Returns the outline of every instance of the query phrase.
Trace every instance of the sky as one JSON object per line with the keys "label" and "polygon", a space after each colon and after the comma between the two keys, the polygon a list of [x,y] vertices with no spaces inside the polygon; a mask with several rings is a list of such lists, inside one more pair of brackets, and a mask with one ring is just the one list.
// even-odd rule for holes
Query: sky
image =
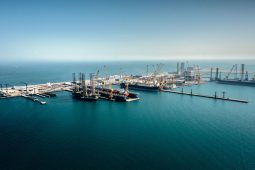
{"label": "sky", "polygon": [[99,1],[95,0],[91,1],[81,0],[43,0],[38,1],[34,0],[0,0],[0,61],[40,60],[119,60],[190,59],[255,59],[255,0],[180,0],[176,1],[172,0],[106,0]]}

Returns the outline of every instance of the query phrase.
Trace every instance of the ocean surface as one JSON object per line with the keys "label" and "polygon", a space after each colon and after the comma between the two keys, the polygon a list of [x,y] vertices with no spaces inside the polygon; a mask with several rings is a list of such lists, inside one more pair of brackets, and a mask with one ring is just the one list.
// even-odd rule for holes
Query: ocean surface
{"label": "ocean surface", "polygon": [[[184,90],[188,91],[192,88],[193,92],[212,95],[216,91],[220,94],[225,91],[227,97],[239,98],[250,101],[246,104],[193,97],[161,92],[145,92],[139,91],[140,101],[125,103],[121,103],[105,101],[99,101],[95,103],[89,103],[73,100],[69,92],[58,92],[56,98],[46,98],[47,104],[43,105],[21,98],[5,99],[0,99],[0,169],[109,169],[197,169],[248,169],[255,169],[255,87],[228,85],[213,83],[207,83],[190,87],[185,87]],[[132,62],[50,62],[36,63],[0,63],[0,83],[12,86],[24,85],[20,82],[27,82],[31,84],[64,81],[71,81],[73,72],[95,72],[100,69],[100,75],[115,74],[146,74],[146,64],[153,65],[164,63],[162,71],[176,71],[176,61],[146,61]],[[198,65],[202,68],[218,67],[229,69],[236,63],[246,63],[246,68],[251,72],[255,72],[255,61],[189,61],[189,66]],[[150,66],[150,71],[154,70]]]}

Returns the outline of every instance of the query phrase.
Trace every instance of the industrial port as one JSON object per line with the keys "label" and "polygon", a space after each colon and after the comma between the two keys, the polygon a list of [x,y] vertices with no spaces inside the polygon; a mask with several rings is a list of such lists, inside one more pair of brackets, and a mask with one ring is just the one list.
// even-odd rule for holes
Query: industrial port
{"label": "industrial port", "polygon": [[[245,70],[245,66],[243,63],[239,72],[238,69],[238,65],[235,65],[228,71],[218,68],[203,69],[201,69],[198,65],[185,67],[185,63],[181,62],[176,64],[176,71],[172,72],[163,72],[162,70],[163,64],[152,65],[153,71],[149,71],[149,65],[146,66],[146,75],[119,75],[100,77],[99,72],[88,74],[89,79],[86,79],[86,74],[81,72],[77,74],[75,73],[72,74],[72,81],[52,83],[40,84],[33,85],[26,82],[19,82],[25,85],[23,86],[12,86],[8,84],[0,84],[0,99],[3,99],[17,97],[21,97],[44,105],[45,103],[44,98],[49,97],[55,97],[57,96],[55,92],[64,91],[71,92],[73,100],[78,100],[86,102],[96,102],[99,100],[106,100],[116,102],[127,102],[136,101],[143,97],[137,93],[137,91],[160,92],[165,92],[183,95],[188,95],[190,96],[207,98],[216,100],[220,100],[244,103],[248,103],[248,101],[240,99],[229,98],[225,96],[225,92],[218,96],[216,91],[213,95],[198,94],[191,92],[184,92],[182,87],[187,86],[199,85],[205,83],[214,82],[227,84],[255,86],[255,77],[249,79],[249,72]],[[208,81],[204,79],[209,73],[210,76]],[[174,90],[176,89],[182,89],[180,90]]]}

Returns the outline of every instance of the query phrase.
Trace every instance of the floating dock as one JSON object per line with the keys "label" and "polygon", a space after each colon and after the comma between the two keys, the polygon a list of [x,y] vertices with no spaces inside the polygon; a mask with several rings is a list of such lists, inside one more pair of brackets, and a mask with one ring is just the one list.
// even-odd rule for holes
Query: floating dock
{"label": "floating dock", "polygon": [[192,96],[207,98],[218,100],[230,101],[235,102],[244,103],[248,103],[248,101],[244,100],[231,98],[219,97],[215,95],[213,96],[200,94],[196,94],[192,92],[192,89],[190,93],[181,91],[165,90],[162,91],[164,92],[168,92],[178,94]]}

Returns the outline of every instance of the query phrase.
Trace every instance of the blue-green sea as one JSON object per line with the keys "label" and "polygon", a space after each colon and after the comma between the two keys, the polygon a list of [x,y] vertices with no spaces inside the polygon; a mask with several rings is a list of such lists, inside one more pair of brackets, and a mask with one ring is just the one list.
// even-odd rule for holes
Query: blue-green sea
{"label": "blue-green sea", "polygon": [[[140,101],[124,103],[101,101],[90,103],[83,102],[72,99],[71,94],[67,92],[58,92],[56,98],[46,98],[47,104],[43,105],[22,98],[0,99],[0,169],[114,169],[157,169],[161,170],[176,169],[196,169],[213,169],[232,170],[255,169],[255,87],[251,87],[219,84],[213,82],[184,88],[187,92],[192,88],[193,92],[212,95],[217,91],[219,95],[225,90],[227,97],[238,98],[248,100],[248,104],[229,102],[161,92],[156,93],[139,91]],[[95,72],[101,68],[100,74],[117,74],[121,72],[127,74],[146,74],[146,64],[154,65],[160,62],[164,64],[163,71],[176,71],[176,61],[124,61],[122,62],[43,62],[0,63],[0,84],[8,83],[13,86],[24,85],[19,82],[27,82],[31,84],[64,81],[71,81],[72,72]],[[229,69],[236,63],[246,63],[246,68],[252,72],[255,68],[255,61],[190,61],[189,65],[198,65],[202,68],[219,67]],[[102,69],[105,64],[107,69]]]}

